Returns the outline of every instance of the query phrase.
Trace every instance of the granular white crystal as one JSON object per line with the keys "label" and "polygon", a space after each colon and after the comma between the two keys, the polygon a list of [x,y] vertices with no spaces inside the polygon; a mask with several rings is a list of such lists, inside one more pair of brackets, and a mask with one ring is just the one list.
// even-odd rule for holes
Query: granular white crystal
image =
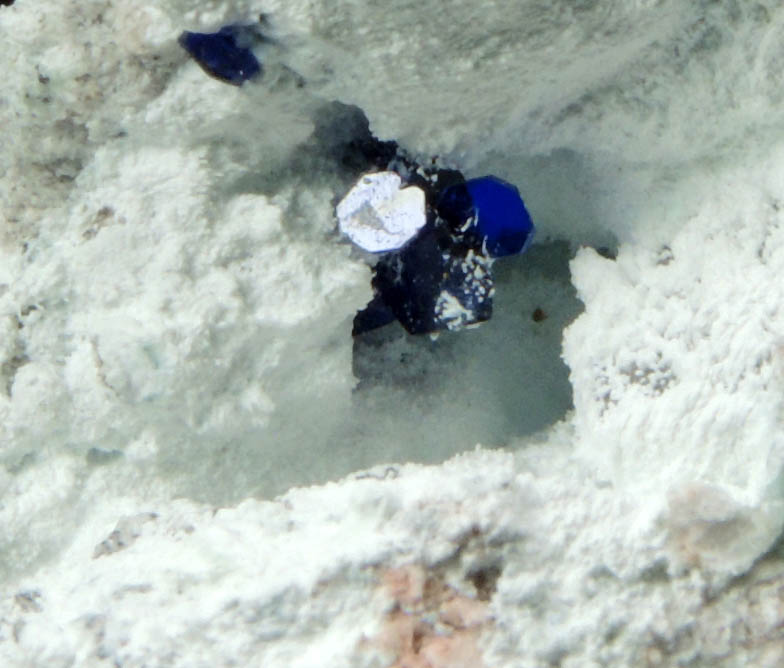
{"label": "granular white crystal", "polygon": [[401,177],[393,172],[380,172],[364,175],[338,205],[336,211],[341,231],[356,245],[370,252],[384,252],[398,249],[415,236],[424,225],[426,221],[424,192],[419,187],[409,186],[401,189]]}

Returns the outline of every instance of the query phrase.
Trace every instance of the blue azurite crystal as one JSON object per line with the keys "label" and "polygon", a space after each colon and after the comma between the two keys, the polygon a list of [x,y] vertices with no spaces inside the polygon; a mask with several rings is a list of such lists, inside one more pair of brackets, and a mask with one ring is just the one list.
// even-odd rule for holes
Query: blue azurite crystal
{"label": "blue azurite crystal", "polygon": [[534,234],[534,226],[517,188],[513,185],[495,176],[485,176],[451,186],[444,190],[437,205],[439,215],[448,222],[454,233],[463,235],[484,248],[490,257],[495,258],[522,253],[529,247]]}
{"label": "blue azurite crystal", "polygon": [[355,334],[387,323],[381,305],[385,306],[410,334],[430,333],[446,329],[453,330],[488,320],[492,313],[493,284],[488,259],[461,244],[455,244],[439,227],[429,224],[414,240],[399,251],[385,255],[375,266],[372,284],[379,299],[372,302],[373,310],[367,313],[360,312],[354,323]]}
{"label": "blue azurite crystal", "polygon": [[251,47],[263,39],[256,26],[230,25],[225,26],[215,33],[197,33],[185,31],[180,35],[178,42],[196,61],[206,73],[226,83],[239,86],[262,72],[262,68]]}

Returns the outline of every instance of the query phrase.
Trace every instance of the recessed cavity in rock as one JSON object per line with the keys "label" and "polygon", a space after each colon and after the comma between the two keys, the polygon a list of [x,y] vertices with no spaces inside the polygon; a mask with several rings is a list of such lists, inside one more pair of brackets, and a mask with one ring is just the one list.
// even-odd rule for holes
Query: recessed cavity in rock
{"label": "recessed cavity in rock", "polygon": [[498,302],[504,305],[483,326],[455,333],[446,332],[437,339],[409,335],[399,324],[373,330],[354,338],[353,371],[359,382],[353,396],[354,411],[347,440],[372,444],[355,455],[368,466],[383,461],[415,461],[436,462],[481,443],[487,446],[502,446],[547,427],[561,419],[572,406],[572,391],[568,369],[561,358],[561,331],[580,313],[582,307],[570,282],[569,261],[574,251],[567,242],[545,242],[533,245],[525,256],[514,257],[495,266],[495,284]]}
{"label": "recessed cavity in rock", "polygon": [[[453,332],[446,329],[434,342],[430,336],[410,335],[389,310],[373,312],[377,324],[354,337],[351,364],[357,382],[345,414],[337,417],[337,427],[296,423],[289,407],[263,431],[282,435],[285,443],[263,451],[263,457],[256,458],[258,435],[250,434],[240,447],[232,447],[215,458],[221,466],[246,471],[251,481],[263,467],[287,472],[276,477],[291,485],[322,481],[385,462],[439,462],[476,445],[501,446],[513,443],[516,437],[534,433],[561,419],[573,403],[567,368],[560,359],[562,330],[581,309],[570,282],[568,263],[573,251],[568,244],[542,241],[531,246],[525,254],[498,259],[492,267],[495,292],[493,318],[477,328]],[[465,180],[456,169],[422,170],[436,177],[437,192],[431,192],[423,175],[415,175],[399,157],[401,150],[394,142],[374,139],[366,117],[359,108],[331,102],[316,110],[312,134],[296,149],[270,184],[251,175],[233,188],[277,192],[280,183],[292,184],[307,194],[331,192],[334,198],[328,206],[335,207],[364,174],[388,171],[390,163],[425,193],[426,207],[435,208],[437,193]],[[316,466],[303,467],[298,443],[305,443]],[[460,316],[453,304],[442,304],[442,316]],[[532,315],[539,309],[548,316],[537,321]],[[310,213],[293,208],[292,218]]]}
{"label": "recessed cavity in rock", "polygon": [[[399,284],[422,276],[419,270],[404,271],[406,266],[431,266],[430,284],[444,279],[444,272],[452,283],[463,284],[461,273],[466,271],[469,246],[481,246],[485,238],[477,233],[462,249],[463,255],[447,253],[448,264],[433,230],[438,200],[448,188],[467,181],[459,171],[430,164],[419,166],[393,141],[380,141],[371,134],[367,119],[359,108],[334,102],[320,109],[311,139],[299,152],[291,169],[299,174],[326,163],[343,184],[334,201],[335,207],[364,174],[394,170],[406,182],[423,190],[429,218],[416,237],[400,249],[377,256],[374,271],[377,283],[396,276],[400,281],[389,280],[386,301],[377,295],[356,317],[354,323],[353,372],[358,381],[352,400],[351,419],[342,426],[334,442],[347,444],[354,467],[372,466],[384,461],[440,461],[477,444],[502,445],[556,423],[573,406],[567,368],[560,357],[562,329],[582,310],[570,281],[568,263],[574,252],[567,242],[544,241],[527,249],[525,255],[508,256],[492,264],[493,284],[483,285],[488,294],[492,286],[497,307],[491,320],[478,327],[452,333],[447,325],[439,338],[411,335],[401,320],[407,320],[410,328],[427,332],[436,316],[444,323],[464,317],[460,303],[430,292],[427,320],[401,297],[397,316],[389,305],[403,289]],[[488,302],[476,300],[467,311],[486,318]],[[473,251],[478,275],[494,259]],[[471,223],[473,213],[469,211],[458,227]],[[447,221],[442,222],[442,234],[452,233]]]}

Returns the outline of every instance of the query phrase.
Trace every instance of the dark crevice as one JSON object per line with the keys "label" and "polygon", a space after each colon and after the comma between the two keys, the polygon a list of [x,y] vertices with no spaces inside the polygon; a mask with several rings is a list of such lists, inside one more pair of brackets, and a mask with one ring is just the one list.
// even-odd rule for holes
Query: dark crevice
{"label": "dark crevice", "polygon": [[500,564],[492,564],[469,571],[465,578],[475,586],[477,599],[481,601],[489,601],[492,597],[496,590],[497,582],[502,572]]}
{"label": "dark crevice", "polygon": [[374,444],[387,443],[383,458],[435,461],[474,447],[478,442],[486,446],[504,446],[517,437],[527,436],[558,422],[573,406],[568,370],[561,357],[562,330],[583,310],[570,281],[569,262],[575,250],[567,242],[557,241],[534,245],[525,255],[498,261],[494,267],[496,282],[494,318],[475,329],[443,333],[437,338],[408,335],[397,322],[355,338],[353,354],[353,372],[359,381],[354,394],[356,422],[350,427]]}

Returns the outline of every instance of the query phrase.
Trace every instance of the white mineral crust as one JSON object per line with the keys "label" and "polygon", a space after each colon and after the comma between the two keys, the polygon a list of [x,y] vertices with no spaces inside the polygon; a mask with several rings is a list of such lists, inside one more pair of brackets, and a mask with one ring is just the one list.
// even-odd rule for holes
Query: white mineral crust
{"label": "white mineral crust", "polygon": [[378,172],[364,175],[338,204],[336,209],[340,230],[357,246],[371,252],[381,252],[399,249],[415,236],[425,224],[426,220],[424,191],[414,186],[401,187],[401,177],[394,172]]}
{"label": "white mineral crust", "polygon": [[[509,0],[438,3],[271,0],[264,2],[18,0],[0,9],[4,64],[0,111],[0,667],[169,666],[504,668],[631,666],[784,666],[784,279],[784,8],[779,2]],[[351,344],[352,315],[371,298],[369,269],[335,238],[334,202],[357,177],[337,166],[329,142],[350,141],[350,128],[318,134],[333,100],[362,106],[376,135],[457,165],[470,176],[495,173],[519,186],[540,233],[525,257],[496,263],[495,317],[482,327],[434,341],[392,334],[385,343]],[[236,89],[208,78],[175,42],[179,32],[256,19],[262,9],[274,31],[263,80]]]}

